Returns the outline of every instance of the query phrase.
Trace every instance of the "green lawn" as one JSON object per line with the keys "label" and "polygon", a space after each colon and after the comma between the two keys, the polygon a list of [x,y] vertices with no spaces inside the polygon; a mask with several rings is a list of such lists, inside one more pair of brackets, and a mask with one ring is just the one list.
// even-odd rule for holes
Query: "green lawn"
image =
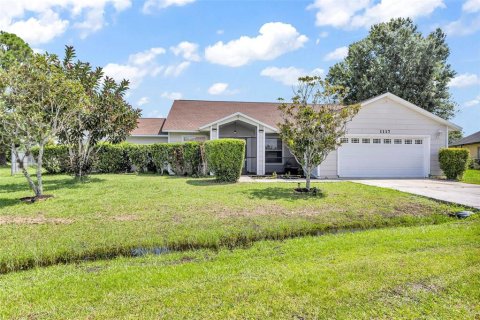
{"label": "green lawn", "polygon": [[330,230],[441,223],[452,220],[447,214],[463,209],[458,207],[397,191],[344,182],[314,184],[325,192],[326,196],[317,198],[295,195],[292,190],[297,184],[275,183],[218,184],[209,179],[176,178],[152,175],[94,175],[85,183],[75,183],[71,177],[63,175],[45,176],[45,193],[55,195],[53,199],[32,204],[21,203],[18,199],[31,194],[23,176],[10,177],[8,169],[3,167],[0,172],[0,273],[41,266],[87,259],[110,258],[120,254],[129,255],[134,248],[166,247],[176,249],[238,247],[261,239],[283,239],[287,237],[314,234]]}
{"label": "green lawn", "polygon": [[226,319],[400,319],[479,319],[480,312],[480,219],[473,217],[466,220],[431,226],[401,227],[344,234],[299,238],[282,241],[261,241],[246,249],[201,250],[135,258],[128,258],[55,266],[8,274],[0,276],[0,318],[43,319]]}
{"label": "green lawn", "polygon": [[462,181],[466,183],[476,184],[480,184],[480,170],[476,170],[470,169],[471,170],[467,170],[464,175]]}

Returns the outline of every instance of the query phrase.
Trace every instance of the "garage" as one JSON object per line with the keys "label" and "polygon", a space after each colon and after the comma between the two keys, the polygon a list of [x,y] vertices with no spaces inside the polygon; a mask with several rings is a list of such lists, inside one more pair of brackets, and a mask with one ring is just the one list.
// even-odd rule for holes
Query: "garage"
{"label": "garage", "polygon": [[338,150],[338,173],[339,177],[366,178],[387,178],[400,177],[405,178],[424,177],[428,176],[429,168],[429,137],[419,136],[357,136],[352,135],[342,139],[342,145]]}

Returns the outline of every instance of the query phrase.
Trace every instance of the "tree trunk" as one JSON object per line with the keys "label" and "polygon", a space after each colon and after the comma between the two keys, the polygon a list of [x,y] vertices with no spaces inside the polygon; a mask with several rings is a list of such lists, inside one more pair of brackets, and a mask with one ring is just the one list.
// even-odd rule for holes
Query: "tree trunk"
{"label": "tree trunk", "polygon": [[19,156],[18,152],[14,146],[13,149],[15,156],[24,176],[25,176],[31,189],[32,189],[35,194],[36,197],[38,193],[38,189],[37,187],[33,181],[27,169],[24,165],[24,161],[25,155],[21,158]]}
{"label": "tree trunk", "polygon": [[43,195],[43,185],[42,174],[43,156],[44,150],[44,146],[43,144],[39,146],[39,153],[37,159],[37,167],[36,171],[37,181],[37,189],[36,196],[38,197]]}
{"label": "tree trunk", "polygon": [[309,192],[310,189],[311,183],[311,171],[312,171],[310,167],[308,166],[305,171],[306,181],[306,188]]}

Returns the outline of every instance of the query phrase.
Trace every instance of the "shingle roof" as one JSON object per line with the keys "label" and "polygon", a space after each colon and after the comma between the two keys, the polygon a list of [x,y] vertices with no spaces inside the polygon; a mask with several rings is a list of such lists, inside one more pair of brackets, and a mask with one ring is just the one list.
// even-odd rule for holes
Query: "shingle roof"
{"label": "shingle roof", "polygon": [[477,132],[464,138],[463,138],[451,144],[451,146],[456,146],[472,144],[476,143],[480,143],[480,131]]}
{"label": "shingle roof", "polygon": [[281,120],[281,115],[278,109],[279,103],[257,102],[214,101],[182,100],[175,100],[165,122],[163,129],[165,131],[173,130],[192,131],[197,131],[200,127],[238,112],[239,112],[275,128]]}
{"label": "shingle roof", "polygon": [[162,128],[165,122],[165,118],[140,118],[137,122],[137,128],[132,131],[130,135],[157,135],[162,133]]}

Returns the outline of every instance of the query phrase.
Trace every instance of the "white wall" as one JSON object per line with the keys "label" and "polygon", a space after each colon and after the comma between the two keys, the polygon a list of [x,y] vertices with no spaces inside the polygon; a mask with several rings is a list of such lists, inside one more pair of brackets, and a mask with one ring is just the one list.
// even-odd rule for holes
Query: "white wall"
{"label": "white wall", "polygon": [[199,133],[181,132],[170,132],[168,133],[169,137],[169,142],[184,142],[183,140],[183,136],[201,136],[206,137],[207,140],[209,140],[209,133]]}
{"label": "white wall", "polygon": [[[359,112],[347,126],[347,134],[382,134],[380,130],[390,130],[389,134],[384,135],[426,135],[430,136],[430,174],[435,176],[443,174],[439,167],[438,156],[439,149],[445,146],[447,131],[446,126],[435,121],[413,110],[387,98],[384,98],[361,108]],[[337,177],[337,151],[331,153],[320,167],[320,177]]]}
{"label": "white wall", "polygon": [[168,138],[167,136],[149,137],[133,136],[129,136],[128,138],[127,136],[126,142],[137,144],[147,144],[160,143],[164,143],[168,142]]}

